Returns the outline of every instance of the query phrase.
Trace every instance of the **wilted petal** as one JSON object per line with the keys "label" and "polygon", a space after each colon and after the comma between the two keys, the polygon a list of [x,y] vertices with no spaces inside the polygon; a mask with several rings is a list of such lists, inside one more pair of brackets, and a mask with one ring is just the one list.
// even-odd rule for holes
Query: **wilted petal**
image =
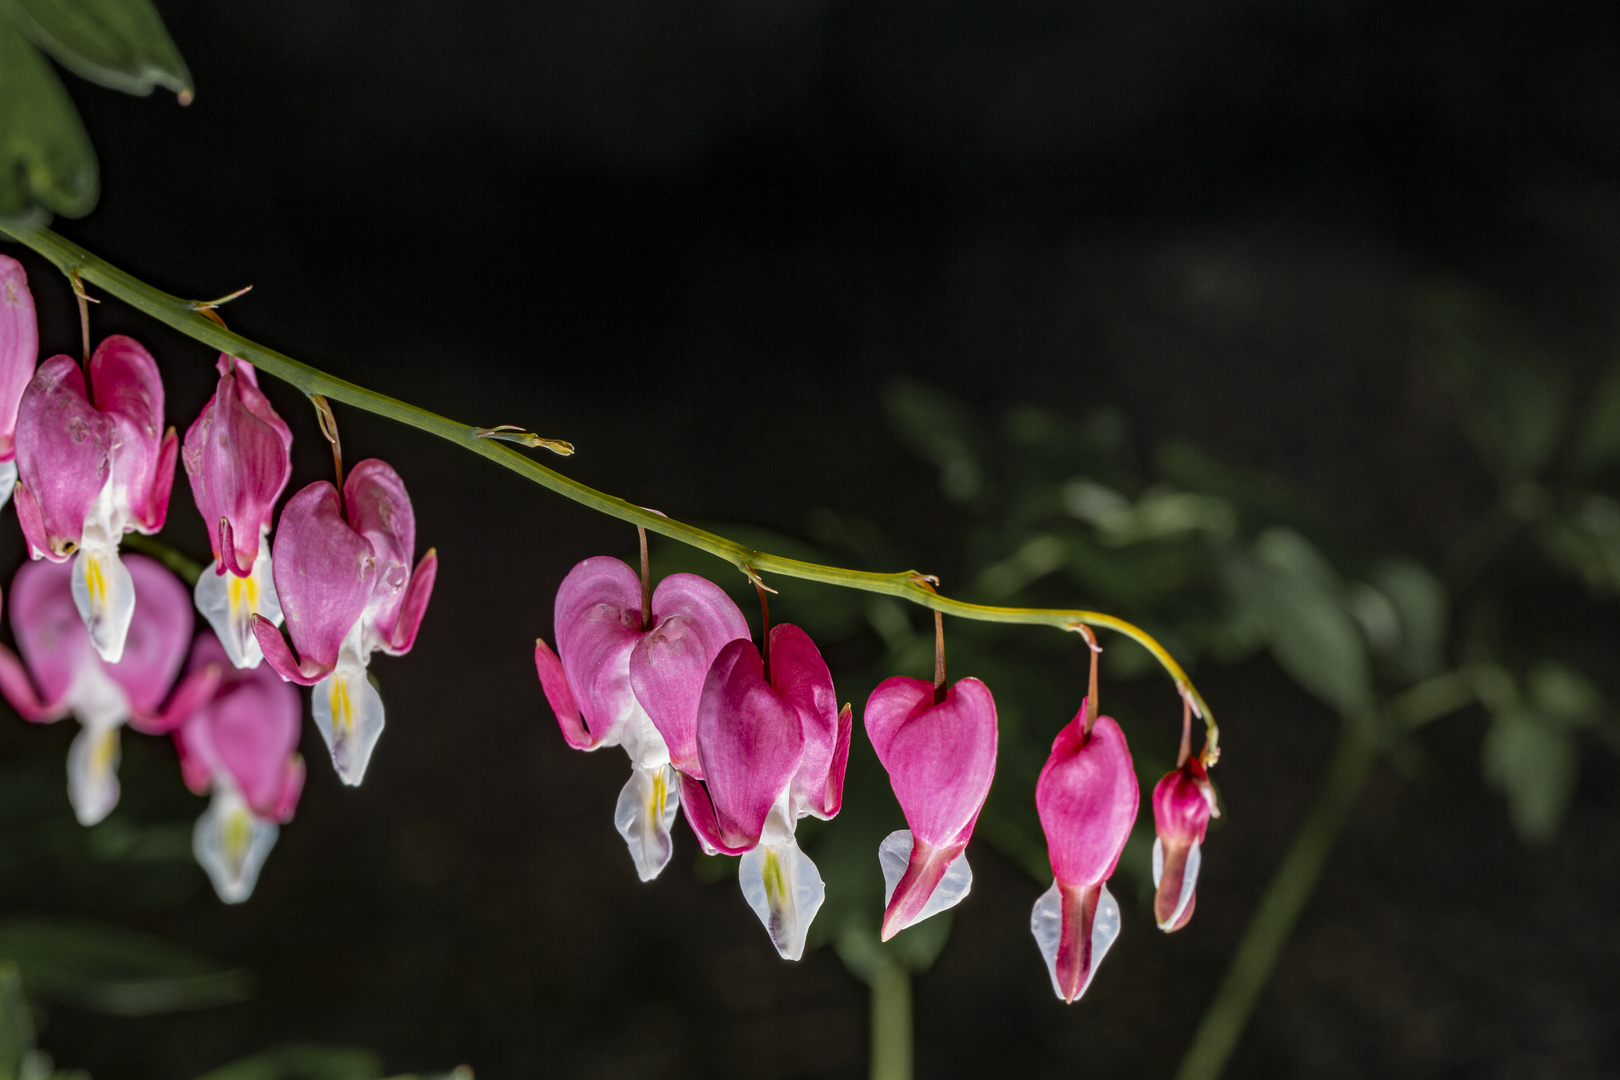
{"label": "wilted petal", "polygon": [[707,676],[700,699],[697,729],[698,754],[723,849],[745,848],[757,843],[772,807],[786,791],[802,760],[805,740],[798,713],[765,682],[761,657],[749,640],[734,640],[722,648]]}
{"label": "wilted petal", "polygon": [[[13,442],[19,401],[35,370],[38,359],[38,338],[35,308],[24,269],[18,261],[8,256],[0,256],[0,463],[11,462],[13,455]],[[3,465],[0,465],[0,484],[5,484]],[[9,496],[10,488],[8,484],[4,489],[5,496]],[[0,495],[0,506],[6,499]],[[10,479],[16,479],[14,469]]]}
{"label": "wilted petal", "polygon": [[116,770],[120,757],[119,724],[83,723],[70,748],[68,758],[69,796],[79,822],[86,826],[96,825],[116,806],[120,792]]}
{"label": "wilted petal", "polygon": [[718,652],[728,642],[750,636],[746,621],[732,599],[715,584],[693,574],[679,573],[664,578],[652,595],[653,628],[636,640],[628,664],[633,693],[663,737],[675,767],[702,780],[702,772],[697,757],[696,729],[697,709],[705,678]]}
{"label": "wilted petal", "polygon": [[[111,473],[111,451],[117,436],[113,419],[90,406],[80,365],[70,356],[56,356],[42,364],[25,389],[18,408],[15,444],[20,483],[28,490],[25,526],[33,556],[62,562],[80,542],[87,514],[108,484]],[[19,493],[19,514],[24,514],[23,497]]]}
{"label": "wilted petal", "polygon": [[251,616],[257,614],[277,627],[281,624],[283,616],[275,590],[268,542],[262,543],[248,575],[241,578],[230,572],[221,573],[219,564],[199,575],[194,594],[197,608],[212,627],[231,665],[239,669],[252,669],[258,667],[263,654],[251,624]]}
{"label": "wilted petal", "polygon": [[1066,887],[1056,883],[1036,901],[1031,917],[1031,930],[1048,968],[1054,991],[1060,1000],[1071,1003],[1083,995],[1105,955],[1119,934],[1121,924],[1119,906],[1103,883],[1082,887]]}
{"label": "wilted petal", "polygon": [[[912,835],[909,830],[899,830],[889,834],[879,845],[879,860],[885,883],[885,907],[900,912],[892,926],[886,917],[883,927],[884,940],[914,924],[954,906],[968,895],[972,882],[972,873],[963,850],[950,851],[917,859]],[[893,904],[897,888],[905,882],[909,871],[917,885],[912,888],[924,902],[917,909]]]}
{"label": "wilted petal", "polygon": [[375,745],[384,727],[384,709],[380,696],[370,682],[365,669],[344,664],[321,680],[313,690],[312,710],[315,723],[331,753],[334,766],[343,782],[355,787],[361,783]]}
{"label": "wilted petal", "polygon": [[337,491],[331,483],[314,482],[294,495],[282,510],[274,543],[272,579],[286,623],[300,659],[292,674],[282,668],[263,638],[266,632],[279,637],[273,626],[255,622],[262,649],[283,676],[299,681],[295,673],[328,672],[336,665],[340,648],[366,608],[376,573],[371,543],[342,519]]}
{"label": "wilted petal", "polygon": [[121,660],[136,604],[136,593],[131,575],[119,557],[118,548],[99,545],[82,547],[73,563],[71,585],[75,605],[88,630],[91,643],[103,660],[115,664]]}
{"label": "wilted petal", "polygon": [[760,843],[739,859],[739,882],[745,899],[764,925],[774,945],[785,959],[797,960],[802,957],[809,928],[825,898],[824,884],[817,868],[797,844],[791,826],[786,820],[787,806],[785,800],[777,806]]}
{"label": "wilted petal", "polygon": [[239,793],[228,783],[216,784],[209,808],[198,820],[193,834],[193,853],[198,863],[205,869],[220,899],[228,905],[245,901],[251,895],[262,867],[278,836],[279,826],[255,815]]}
{"label": "wilted petal", "polygon": [[633,763],[631,777],[622,790],[615,811],[615,826],[626,842],[640,878],[643,882],[655,879],[669,861],[674,849],[670,832],[677,814],[679,802],[677,772],[669,765],[645,766]]}

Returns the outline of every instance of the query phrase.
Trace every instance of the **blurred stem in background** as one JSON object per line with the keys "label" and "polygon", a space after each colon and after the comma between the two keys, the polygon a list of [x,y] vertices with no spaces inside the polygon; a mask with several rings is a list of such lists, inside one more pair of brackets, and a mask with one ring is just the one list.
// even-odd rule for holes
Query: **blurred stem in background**
{"label": "blurred stem in background", "polygon": [[870,1080],[911,1080],[913,1073],[913,1037],[911,976],[904,966],[885,957],[873,971],[870,983],[871,1053]]}

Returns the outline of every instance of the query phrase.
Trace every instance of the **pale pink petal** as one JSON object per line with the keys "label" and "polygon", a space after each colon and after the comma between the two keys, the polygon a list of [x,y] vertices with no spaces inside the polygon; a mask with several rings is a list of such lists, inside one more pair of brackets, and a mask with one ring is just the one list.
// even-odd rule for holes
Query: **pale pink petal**
{"label": "pale pink petal", "polygon": [[172,482],[177,446],[172,433],[166,438],[163,428],[164,391],[156,363],[145,348],[128,336],[114,335],[101,341],[90,360],[90,380],[94,406],[116,427],[111,454],[115,505],[127,508],[143,532],[153,533],[162,527]]}
{"label": "pale pink petal", "polygon": [[437,562],[436,549],[429,549],[412,572],[396,620],[391,639],[383,644],[385,651],[395,655],[407,654],[412,648],[430,599],[436,578]]}
{"label": "pale pink petal", "polygon": [[15,504],[21,529],[26,542],[30,559],[48,558],[56,562],[66,561],[67,555],[58,556],[52,552],[50,541],[43,521],[42,512],[35,498],[25,485],[18,484],[15,488]]}
{"label": "pale pink petal", "polygon": [[784,623],[772,627],[770,638],[770,683],[778,695],[797,711],[804,738],[804,754],[792,784],[793,812],[828,819],[836,814],[841,803],[842,778],[847,761],[849,732],[848,717],[841,717],[831,674],[817,647],[800,627]]}
{"label": "pale pink petal", "polygon": [[355,465],[344,482],[344,496],[350,527],[370,542],[376,565],[372,594],[368,602],[367,613],[379,644],[391,642],[410,580],[415,538],[414,512],[403,482],[394,469],[378,459],[367,459]]}
{"label": "pale pink petal", "polygon": [[608,557],[594,557],[577,564],[560,585],[554,605],[557,650],[575,699],[593,741],[611,746],[618,743],[623,725],[640,709],[630,684],[629,665],[630,653],[640,636],[640,583],[636,573],[619,560]]}
{"label": "pale pink petal", "polygon": [[[273,578],[285,621],[301,661],[292,670],[307,673],[311,667],[329,671],[336,663],[341,644],[365,610],[376,575],[372,544],[342,520],[337,491],[332,484],[321,480],[309,485],[289,499],[281,514],[273,548]],[[294,678],[284,667],[286,648],[282,643],[278,651],[268,639],[280,637],[265,620],[255,619],[254,628],[266,657],[283,677]]]}
{"label": "pale pink petal", "polygon": [[42,364],[23,393],[18,409],[16,443],[20,490],[25,487],[39,514],[28,526],[31,549],[54,561],[63,561],[82,538],[85,517],[106,483],[110,472],[112,448],[118,436],[114,419],[90,406],[80,365],[69,356],[56,356]]}
{"label": "pale pink petal", "polygon": [[39,689],[39,700],[52,712],[66,700],[79,669],[87,663],[99,663],[71,593],[71,567],[62,563],[32,562],[24,564],[14,576],[9,597],[10,616],[21,656]]}
{"label": "pale pink petal", "polygon": [[38,338],[35,308],[23,266],[15,259],[0,254],[0,461],[10,461],[14,455],[13,443],[18,407],[23,391],[33,376],[38,360]]}
{"label": "pale pink petal", "polygon": [[588,732],[560,660],[542,639],[536,639],[535,663],[544,694],[552,708],[567,743],[573,748],[587,751],[595,749],[601,744]]}
{"label": "pale pink petal", "polygon": [[20,660],[8,649],[0,644],[0,692],[23,719],[33,722],[54,722],[67,714],[68,708],[62,700],[53,702],[41,700],[27,671]]}
{"label": "pale pink petal", "polygon": [[[221,355],[221,376],[213,397],[187,431],[182,456],[197,506],[209,528],[215,558],[238,576],[247,576],[257,555],[263,531],[269,528],[273,508],[290,476],[290,431],[258,389],[252,366]],[[227,544],[222,533],[232,537]]]}
{"label": "pale pink petal", "polygon": [[652,596],[653,628],[636,642],[630,658],[630,679],[634,694],[667,745],[672,765],[698,779],[704,778],[697,758],[696,725],[698,703],[706,675],[716,655],[728,641],[749,638],[748,624],[733,600],[718,586],[696,575],[680,573],[664,578]]}

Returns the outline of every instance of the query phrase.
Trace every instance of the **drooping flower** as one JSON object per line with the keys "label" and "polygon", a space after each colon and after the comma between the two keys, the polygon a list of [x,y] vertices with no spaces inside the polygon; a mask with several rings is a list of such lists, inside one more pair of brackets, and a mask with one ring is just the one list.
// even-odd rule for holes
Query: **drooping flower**
{"label": "drooping flower", "polygon": [[937,702],[934,682],[894,676],[876,687],[867,704],[864,721],[869,737],[910,827],[888,835],[878,851],[889,894],[880,934],[885,941],[912,924],[958,903],[969,892],[972,876],[964,852],[994,776],[997,748],[997,719],[992,694],[981,681],[968,677],[948,686],[943,700]]}
{"label": "drooping flower", "polygon": [[265,659],[282,678],[313,687],[312,713],[340,776],[347,785],[360,784],[385,721],[383,704],[367,673],[368,658],[378,649],[399,656],[411,650],[431,593],[437,566],[436,552],[430,548],[412,572],[410,561],[415,543],[414,512],[403,482],[390,466],[374,458],[357,463],[345,482],[341,503],[335,486],[320,480],[294,495],[282,510],[273,547],[273,578],[296,656],[274,624],[257,614],[250,621]]}
{"label": "drooping flower", "polygon": [[202,666],[191,672],[170,695],[192,633],[193,617],[184,585],[154,560],[130,554],[126,565],[140,597],[132,617],[122,660],[111,664],[100,659],[76,610],[69,566],[48,562],[24,564],[13,580],[10,601],[12,623],[23,659],[0,647],[0,690],[20,715],[33,722],[52,722],[72,713],[82,724],[68,757],[69,796],[81,824],[94,825],[110,812],[118,800],[119,729],[126,721],[145,733],[164,733],[183,721],[210,694],[219,675],[218,667]]}
{"label": "drooping flower", "polygon": [[555,653],[538,638],[534,658],[542,687],[570,747],[589,751],[605,746],[622,746],[631,759],[632,776],[620,793],[614,819],[643,881],[654,880],[672,855],[671,828],[680,802],[676,768],[698,770],[695,736],[699,696],[712,661],[726,642],[748,636],[747,622],[733,601],[716,584],[686,573],[667,576],[651,595],[646,629],[642,629],[641,583],[632,568],[614,557],[594,557],[577,564],[559,587],[554,606]]}
{"label": "drooping flower", "polygon": [[851,728],[850,708],[838,709],[831,674],[811,639],[799,627],[780,623],[767,633],[768,664],[749,639],[734,640],[721,649],[705,679],[698,708],[695,738],[700,773],[682,773],[682,801],[688,821],[708,853],[740,854],[739,881],[744,895],[784,958],[796,960],[802,956],[808,930],[826,895],[818,869],[796,843],[795,823],[805,815],[831,820],[840,810]]}
{"label": "drooping flower", "polygon": [[33,377],[38,358],[38,339],[35,309],[24,269],[18,261],[0,254],[0,508],[10,499],[17,479],[14,441],[19,403],[24,390]]}
{"label": "drooping flower", "polygon": [[1115,720],[1098,715],[1087,733],[1085,720],[1091,699],[1086,700],[1073,720],[1059,732],[1036,786],[1036,806],[1046,838],[1055,883],[1034,905],[1030,927],[1046,962],[1057,997],[1071,1003],[1082,995],[1120,929],[1120,908],[1104,884],[1115,868],[1135,820],[1139,804],[1139,789],[1125,737]]}
{"label": "drooping flower", "polygon": [[253,366],[222,353],[217,364],[220,376],[216,391],[186,433],[180,454],[199,510],[209,530],[215,566],[198,577],[195,593],[197,606],[218,636],[233,667],[257,668],[262,654],[249,622],[254,613],[279,626],[283,617],[275,589],[268,540],[273,509],[290,475],[291,431],[260,390]]}
{"label": "drooping flower", "polygon": [[193,836],[193,851],[224,903],[238,903],[250,897],[264,862],[277,838],[280,824],[291,820],[304,784],[304,764],[297,751],[301,706],[297,691],[267,668],[236,670],[228,665],[227,651],[217,638],[202,634],[192,649],[190,671],[224,670],[215,691],[188,716],[174,734],[185,784],[197,795],[213,793],[209,808],[198,820]]}
{"label": "drooping flower", "polygon": [[119,543],[125,532],[157,533],[165,522],[179,441],[173,429],[162,430],[164,391],[155,362],[145,348],[126,336],[112,336],[101,342],[90,360],[90,396],[78,363],[68,356],[56,356],[42,364],[22,394],[17,414],[16,449],[19,482],[16,493],[17,510],[31,557],[61,562],[77,551],[72,570],[73,599],[99,655],[110,664],[119,662],[137,598],[131,575],[119,559]]}
{"label": "drooping flower", "polygon": [[1154,910],[1160,930],[1172,932],[1186,925],[1194,910],[1196,882],[1201,864],[1201,848],[1211,816],[1217,812],[1215,793],[1200,755],[1192,755],[1179,768],[1165,775],[1155,787],[1152,798],[1156,832],[1152,866],[1156,892]]}

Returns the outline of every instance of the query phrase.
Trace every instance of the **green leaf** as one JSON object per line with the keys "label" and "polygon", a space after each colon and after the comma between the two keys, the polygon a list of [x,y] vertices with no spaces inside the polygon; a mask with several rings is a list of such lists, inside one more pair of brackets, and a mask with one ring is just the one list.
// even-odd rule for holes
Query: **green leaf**
{"label": "green leaf", "polygon": [[0,921],[0,958],[16,963],[29,994],[115,1015],[136,1016],[214,1006],[243,1000],[249,994],[251,979],[245,971],[222,968],[190,950],[155,937],[90,920],[38,917]]}
{"label": "green leaf", "polygon": [[1437,674],[1444,666],[1444,654],[1448,625],[1448,600],[1445,588],[1438,578],[1421,565],[1411,560],[1394,560],[1381,565],[1373,574],[1373,586],[1389,601],[1396,615],[1399,635],[1394,657],[1406,678],[1415,681]]}
{"label": "green leaf", "polygon": [[1420,304],[1420,314],[1431,333],[1436,354],[1454,378],[1467,408],[1468,428],[1479,452],[1507,480],[1528,478],[1548,461],[1558,444],[1566,420],[1568,404],[1568,384],[1542,348],[1522,328],[1493,307],[1486,299],[1464,288],[1436,290]]}
{"label": "green leaf", "polygon": [[1292,530],[1276,528],[1263,533],[1255,542],[1252,558],[1230,557],[1223,570],[1227,585],[1237,602],[1250,606],[1266,628],[1266,638],[1279,665],[1304,688],[1345,716],[1363,715],[1370,709],[1373,698],[1365,644],[1343,602],[1343,587],[1333,569],[1308,541]]}
{"label": "green leaf", "polygon": [[77,113],[54,71],[10,21],[0,16],[0,220],[20,222],[42,221],[48,211],[71,217],[83,216],[93,208],[98,198],[98,175],[96,157]]}
{"label": "green leaf", "polygon": [[1506,796],[1511,819],[1517,832],[1527,843],[1544,844],[1554,837],[1568,809],[1577,775],[1577,761],[1574,741],[1568,733],[1544,722],[1534,713],[1523,710],[1497,712],[1483,744],[1483,769],[1486,779]]}
{"label": "green leaf", "polygon": [[28,37],[70,71],[90,81],[134,95],[148,95],[155,85],[174,90],[184,104],[190,101],[193,90],[191,75],[150,0],[0,0],[0,7]]}
{"label": "green leaf", "polygon": [[15,1078],[20,1075],[34,1046],[35,1032],[31,1007],[23,993],[19,974],[14,964],[0,961],[0,1078]]}
{"label": "green leaf", "polygon": [[378,1080],[383,1074],[381,1059],[371,1051],[359,1048],[311,1044],[293,1044],[268,1051],[219,1067],[201,1076],[196,1080]]}

